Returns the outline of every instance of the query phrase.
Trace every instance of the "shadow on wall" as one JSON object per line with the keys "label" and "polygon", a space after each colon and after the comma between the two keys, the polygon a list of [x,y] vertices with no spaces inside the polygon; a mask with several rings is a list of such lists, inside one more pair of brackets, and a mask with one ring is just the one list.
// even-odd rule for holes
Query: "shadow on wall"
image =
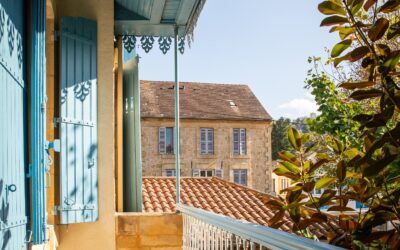
{"label": "shadow on wall", "polygon": [[[1,202],[0,215],[0,225],[4,225],[7,222],[9,214],[9,204],[5,198],[2,198]],[[11,233],[10,229],[3,230],[1,230],[1,237],[2,239],[1,250],[3,250],[7,249],[7,246],[10,241],[11,237]],[[0,179],[0,197],[4,197],[3,196],[4,183],[2,179]]]}

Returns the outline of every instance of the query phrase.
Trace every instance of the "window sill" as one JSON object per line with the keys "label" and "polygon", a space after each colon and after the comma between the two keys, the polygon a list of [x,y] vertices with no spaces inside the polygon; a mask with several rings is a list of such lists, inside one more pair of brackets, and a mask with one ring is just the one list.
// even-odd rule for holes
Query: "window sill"
{"label": "window sill", "polygon": [[161,158],[164,159],[175,159],[175,154],[160,154]]}
{"label": "window sill", "polygon": [[204,159],[215,159],[218,157],[214,154],[210,155],[203,154],[199,154],[198,153],[197,158]]}
{"label": "window sill", "polygon": [[250,159],[251,158],[250,155],[246,154],[247,155],[231,155],[231,158],[238,159]]}

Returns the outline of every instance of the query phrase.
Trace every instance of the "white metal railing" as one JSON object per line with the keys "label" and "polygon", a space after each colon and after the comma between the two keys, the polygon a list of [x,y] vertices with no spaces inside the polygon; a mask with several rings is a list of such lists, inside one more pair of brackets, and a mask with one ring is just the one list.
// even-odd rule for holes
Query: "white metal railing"
{"label": "white metal railing", "polygon": [[319,249],[323,250],[338,250],[342,248],[319,242],[271,228],[232,218],[181,204],[177,204],[177,210],[183,214],[183,249],[188,250],[207,249],[205,250],[235,249],[247,249],[251,250],[273,249],[298,250],[315,250]]}

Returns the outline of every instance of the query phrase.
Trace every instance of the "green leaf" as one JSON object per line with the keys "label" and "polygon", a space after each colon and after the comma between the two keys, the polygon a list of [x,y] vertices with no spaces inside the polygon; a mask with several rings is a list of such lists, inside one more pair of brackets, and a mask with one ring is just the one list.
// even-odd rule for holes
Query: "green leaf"
{"label": "green leaf", "polygon": [[278,155],[281,160],[290,162],[296,165],[296,166],[300,166],[300,161],[296,158],[297,157],[290,152],[288,151],[280,151],[282,152],[278,152]]}
{"label": "green leaf", "polygon": [[389,21],[385,18],[379,18],[373,25],[369,30],[368,33],[369,38],[374,42],[382,38],[386,32],[389,27]]}
{"label": "green leaf", "polygon": [[390,71],[394,69],[397,65],[399,61],[400,57],[400,51],[393,51],[388,57],[384,63],[383,62],[383,67],[386,68],[387,71]]}
{"label": "green leaf", "polygon": [[342,160],[337,164],[336,169],[336,173],[338,178],[341,182],[345,180],[346,176],[346,163]]}
{"label": "green leaf", "polygon": [[351,46],[352,42],[352,40],[351,39],[347,39],[335,45],[332,50],[331,55],[333,57],[337,57],[345,50]]}
{"label": "green leaf", "polygon": [[394,11],[400,8],[400,1],[398,0],[389,0],[378,9],[378,13],[379,12],[389,13]]}
{"label": "green leaf", "polygon": [[314,188],[316,183],[314,182],[316,181],[312,181],[310,182],[306,182],[303,186],[303,190],[308,193],[313,191]]}
{"label": "green leaf", "polygon": [[378,0],[367,0],[367,1],[364,5],[364,7],[363,7],[365,11],[368,11],[370,7],[374,5],[377,1]]}
{"label": "green leaf", "polygon": [[285,210],[279,210],[279,212],[275,213],[275,214],[268,222],[268,226],[272,228],[278,228],[277,224],[281,221],[285,214]]}
{"label": "green leaf", "polygon": [[357,61],[365,56],[370,52],[367,46],[362,46],[355,49],[348,54],[350,57],[349,61],[353,62]]}
{"label": "green leaf", "polygon": [[389,156],[385,156],[384,158],[374,162],[371,164],[364,165],[361,169],[364,176],[368,177],[376,175],[380,172],[386,167],[393,161],[397,158],[397,155],[387,155]]}
{"label": "green leaf", "polygon": [[351,13],[354,15],[356,15],[358,11],[362,8],[364,1],[365,0],[354,0],[351,5]]}
{"label": "green leaf", "polygon": [[300,174],[300,172],[299,168],[295,165],[289,162],[285,161],[281,162],[278,162],[278,166],[282,166],[284,167],[293,173],[298,174]]}
{"label": "green leaf", "polygon": [[346,15],[346,11],[339,5],[333,2],[329,1],[324,1],[318,5],[318,10],[323,14],[328,15],[337,14],[345,16]]}
{"label": "green leaf", "polygon": [[377,83],[370,81],[365,81],[363,82],[348,82],[340,84],[339,87],[350,90],[355,89],[359,89],[371,87],[375,85]]}
{"label": "green leaf", "polygon": [[326,177],[319,179],[316,183],[315,189],[316,187],[317,191],[319,189],[321,189],[328,186],[336,181],[336,178],[332,177]]}
{"label": "green leaf", "polygon": [[329,26],[341,24],[348,23],[348,19],[344,17],[335,15],[334,16],[330,16],[323,19],[320,24],[321,28],[323,26]]}
{"label": "green leaf", "polygon": [[332,198],[336,195],[336,191],[332,190],[328,190],[330,189],[327,190],[326,189],[320,197],[319,200],[319,205],[322,206],[326,204],[326,203],[330,203]]}
{"label": "green leaf", "polygon": [[291,127],[288,132],[288,137],[289,141],[294,149],[299,150],[302,144],[301,143],[301,137],[299,133],[295,128]]}
{"label": "green leaf", "polygon": [[389,29],[387,35],[387,39],[390,40],[400,35],[400,22],[399,22],[392,24]]}
{"label": "green leaf", "polygon": [[329,146],[329,147],[333,149],[333,150],[336,154],[340,154],[344,151],[344,147],[343,143],[335,138],[330,137],[327,141],[327,143]]}
{"label": "green leaf", "polygon": [[371,89],[367,90],[358,90],[353,92],[353,93],[349,96],[355,100],[361,100],[373,98],[379,97],[382,95],[382,91],[375,89]]}
{"label": "green leaf", "polygon": [[311,136],[310,133],[304,133],[303,135],[302,133],[301,140],[302,145],[307,144],[305,143],[309,142]]}
{"label": "green leaf", "polygon": [[[376,44],[376,47],[379,53],[383,55],[387,55],[391,52],[390,47],[385,44]],[[389,37],[389,32],[388,35]]]}

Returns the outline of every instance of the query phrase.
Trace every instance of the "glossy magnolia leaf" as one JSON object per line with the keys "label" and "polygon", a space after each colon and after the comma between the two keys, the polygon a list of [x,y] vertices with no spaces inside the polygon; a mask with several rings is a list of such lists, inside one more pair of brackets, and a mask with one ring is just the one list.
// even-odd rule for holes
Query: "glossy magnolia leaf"
{"label": "glossy magnolia leaf", "polygon": [[291,163],[297,165],[295,166],[300,166],[300,161],[296,158],[297,157],[290,152],[288,151],[280,151],[282,152],[278,152],[278,156],[281,160],[290,162]]}
{"label": "glossy magnolia leaf", "polygon": [[399,34],[400,36],[400,22],[399,22],[392,24],[389,29],[387,35],[387,39],[390,40],[398,36]]}
{"label": "glossy magnolia leaf", "polygon": [[285,161],[281,162],[278,162],[278,166],[282,166],[294,173],[299,174],[300,174],[300,172],[299,168],[295,165],[289,162]]}
{"label": "glossy magnolia leaf", "polygon": [[336,191],[332,190],[328,190],[330,189],[327,190],[326,189],[320,197],[319,200],[319,205],[322,206],[328,204],[328,203],[331,204],[331,202],[332,198],[336,195]]}
{"label": "glossy magnolia leaf", "polygon": [[378,9],[379,12],[389,13],[394,11],[400,8],[400,1],[396,0],[389,0]]}
{"label": "glossy magnolia leaf", "polygon": [[313,191],[314,188],[316,183],[314,182],[316,181],[312,181],[310,182],[306,182],[303,186],[303,190],[308,193]]}
{"label": "glossy magnolia leaf", "polygon": [[301,137],[299,133],[295,128],[291,127],[288,132],[288,139],[293,148],[298,149],[296,150],[300,149],[301,145]]}
{"label": "glossy magnolia leaf", "polygon": [[342,212],[347,211],[355,211],[355,210],[349,207],[345,207],[336,205],[337,206],[333,206],[329,207],[327,211],[338,211]]}
{"label": "glossy magnolia leaf", "polygon": [[355,29],[354,27],[344,27],[340,29],[339,30],[339,36],[342,40],[346,39],[349,35],[354,34],[356,30]]}
{"label": "glossy magnolia leaf", "polygon": [[389,21],[385,18],[379,18],[368,31],[368,37],[374,42],[382,38],[386,32],[389,27]]}
{"label": "glossy magnolia leaf", "polygon": [[355,49],[348,54],[350,56],[349,60],[352,62],[353,62],[357,61],[365,56],[370,52],[367,46],[362,46]]}
{"label": "glossy magnolia leaf", "polygon": [[388,57],[384,63],[383,66],[388,71],[390,71],[396,67],[399,61],[400,57],[400,51],[393,51]]}
{"label": "glossy magnolia leaf", "polygon": [[342,160],[337,164],[336,169],[337,178],[341,181],[341,182],[345,180],[347,171],[345,170],[347,170],[346,163]]}
{"label": "glossy magnolia leaf", "polygon": [[318,189],[316,190],[324,188],[328,186],[336,181],[336,178],[332,177],[325,177],[320,179],[316,182],[315,188]]}
{"label": "glossy magnolia leaf", "polygon": [[310,174],[311,174],[317,170],[319,168],[324,165],[324,164],[329,162],[329,160],[327,159],[321,159],[316,162],[317,163],[311,164],[310,169],[306,172]]}
{"label": "glossy magnolia leaf", "polygon": [[350,9],[352,14],[355,15],[356,15],[357,12],[362,8],[364,1],[365,0],[353,0],[352,4],[351,2],[351,7]]}
{"label": "glossy magnolia leaf", "polygon": [[333,57],[337,57],[345,50],[351,46],[352,42],[352,40],[351,39],[347,39],[339,43],[334,46],[331,52],[331,56]]}
{"label": "glossy magnolia leaf", "polygon": [[378,0],[367,0],[365,4],[364,3],[364,7],[363,7],[365,11],[368,11],[370,7],[374,5],[377,1]]}
{"label": "glossy magnolia leaf", "polygon": [[356,157],[361,155],[361,152],[356,148],[353,148],[349,149],[343,152],[344,155],[350,160],[354,159]]}
{"label": "glossy magnolia leaf", "polygon": [[366,81],[364,82],[348,82],[340,84],[339,87],[350,90],[355,89],[361,89],[371,87],[375,85],[377,83],[370,81]]}
{"label": "glossy magnolia leaf", "polygon": [[329,138],[329,140],[327,140],[327,143],[330,148],[337,154],[341,154],[344,150],[344,144],[340,141],[335,138]]}
{"label": "glossy magnolia leaf", "polygon": [[374,162],[372,164],[364,165],[361,169],[364,176],[368,177],[376,175],[379,173],[392,162],[397,158],[397,155],[388,155],[384,157],[384,158]]}
{"label": "glossy magnolia leaf", "polygon": [[312,221],[321,223],[323,222],[327,222],[328,218],[325,214],[321,213],[314,213],[313,215],[312,213],[311,219]]}
{"label": "glossy magnolia leaf", "polygon": [[277,223],[279,223],[281,221],[285,214],[285,210],[280,210],[279,212],[275,213],[275,214],[268,222],[268,226],[272,228],[278,228]]}
{"label": "glossy magnolia leaf", "polygon": [[361,100],[373,98],[379,97],[382,95],[382,91],[381,91],[377,89],[370,89],[368,90],[358,90],[353,92],[353,93],[349,96],[355,100]]}
{"label": "glossy magnolia leaf", "polygon": [[383,55],[388,55],[390,52],[391,51],[388,45],[384,44],[376,44],[376,47],[379,53]]}
{"label": "glossy magnolia leaf", "polygon": [[311,136],[310,133],[305,133],[301,135],[301,141],[302,145],[307,144],[305,143],[309,142]]}
{"label": "glossy magnolia leaf", "polygon": [[339,5],[331,1],[324,1],[318,5],[318,10],[323,14],[328,15],[337,14],[345,16],[346,15],[346,11]]}
{"label": "glossy magnolia leaf", "polygon": [[266,206],[274,210],[281,210],[284,205],[285,204],[275,199],[271,199],[266,202],[265,203]]}
{"label": "glossy magnolia leaf", "polygon": [[337,25],[341,24],[348,23],[348,19],[344,17],[335,15],[334,16],[330,16],[323,19],[321,22],[320,26],[328,26]]}

